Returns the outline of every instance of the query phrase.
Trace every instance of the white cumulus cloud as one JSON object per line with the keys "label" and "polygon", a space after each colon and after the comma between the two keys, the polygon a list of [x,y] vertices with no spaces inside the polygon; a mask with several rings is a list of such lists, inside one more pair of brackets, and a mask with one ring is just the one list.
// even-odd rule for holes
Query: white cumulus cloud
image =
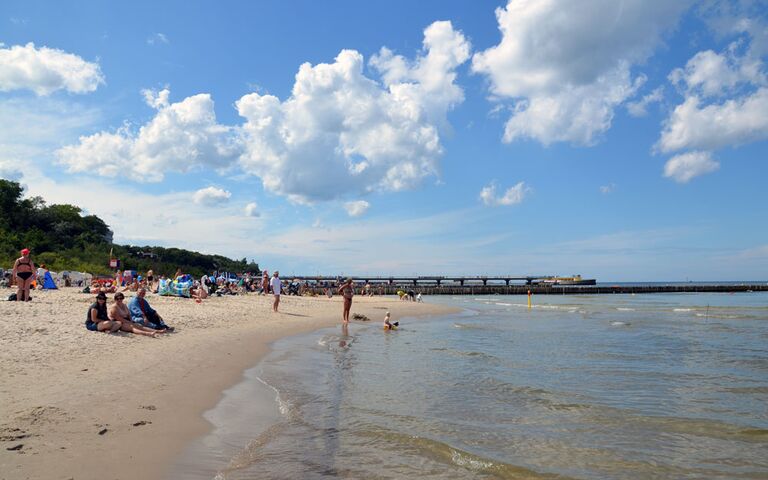
{"label": "white cumulus cloud", "polygon": [[492,182],[492,183],[482,189],[479,196],[483,203],[487,206],[507,206],[521,203],[524,199],[526,194],[530,192],[530,188],[526,186],[524,182],[519,182],[514,186],[507,189],[502,196],[497,196],[496,191],[496,184]]}
{"label": "white cumulus cloud", "polygon": [[243,128],[246,151],[240,162],[245,172],[260,177],[266,190],[286,196],[294,202],[307,203],[377,190],[394,191],[412,188],[426,177],[436,175],[441,154],[440,130],[447,125],[446,112],[463,100],[463,92],[455,83],[455,69],[469,58],[469,45],[461,33],[454,30],[450,22],[435,22],[424,31],[424,50],[412,62],[383,48],[370,64],[381,73],[384,85],[364,75],[364,61],[361,54],[352,50],[342,50],[333,63],[313,65],[303,63],[296,76],[291,96],[283,102],[275,96],[252,93],[244,96],[236,104],[238,111],[246,120]]}
{"label": "white cumulus cloud", "polygon": [[643,0],[587,0],[576,2],[568,0],[510,0],[505,8],[497,8],[496,14],[502,38],[499,44],[474,55],[472,66],[474,71],[489,76],[491,92],[495,100],[514,103],[513,112],[505,127],[503,140],[508,143],[521,138],[532,138],[544,144],[563,141],[584,145],[594,144],[600,135],[610,128],[615,108],[633,96],[644,80],[642,76],[632,77],[631,68],[647,59],[660,42],[664,33],[673,27],[691,1]]}
{"label": "white cumulus cloud", "polygon": [[104,176],[126,175],[134,180],[142,182],[157,182],[162,180],[166,171],[187,172],[205,167],[221,169],[229,167],[238,157],[242,151],[235,128],[222,125],[217,122],[214,110],[214,103],[209,94],[200,94],[188,97],[177,103],[169,103],[169,90],[159,92],[143,91],[147,104],[157,110],[155,117],[136,131],[129,126],[124,126],[114,132],[102,131],[89,136],[81,136],[78,144],[66,146],[56,151],[59,163],[67,166],[70,172],[94,172]]}
{"label": "white cumulus cloud", "polygon": [[713,23],[722,35],[737,35],[735,39],[720,53],[710,50],[699,51],[681,68],[674,69],[669,76],[670,82],[677,86],[683,97],[682,102],[675,107],[664,122],[661,135],[654,149],[663,153],[682,152],[669,160],[665,166],[664,175],[682,183],[688,182],[691,178],[717,170],[720,164],[712,159],[712,151],[768,139],[768,77],[763,56],[767,53],[764,42],[768,37],[768,26],[763,18],[747,19],[736,14],[741,8],[750,9],[749,2],[723,2],[711,7],[717,18]]}
{"label": "white cumulus cloud", "polygon": [[196,191],[193,195],[193,200],[195,204],[209,206],[216,206],[228,202],[231,196],[231,192],[216,187],[210,186]]}
{"label": "white cumulus cloud", "polygon": [[62,90],[79,94],[93,92],[105,81],[98,64],[86,61],[77,55],[59,50],[46,47],[36,48],[33,42],[23,46],[15,45],[6,48],[0,43],[0,91],[7,91],[23,89],[30,90],[41,96],[49,95],[55,91]]}
{"label": "white cumulus cloud", "polygon": [[260,216],[260,212],[258,211],[258,207],[257,203],[253,202],[247,204],[244,210],[244,212],[245,216],[252,217],[258,217]]}
{"label": "white cumulus cloud", "polygon": [[718,96],[727,92],[742,83],[762,84],[766,83],[765,75],[762,71],[762,62],[751,57],[735,55],[733,51],[719,54],[711,50],[699,52],[687,62],[685,68],[677,68],[670,73],[669,78],[673,84],[681,85],[690,92],[700,92],[704,96]]}
{"label": "white cumulus cloud", "polygon": [[687,183],[694,177],[713,172],[719,169],[719,163],[712,159],[711,152],[700,152],[690,152],[678,155],[667,161],[664,168],[664,176],[671,178],[679,183]]}
{"label": "white cumulus cloud", "polygon": [[768,136],[768,87],[757,90],[753,94],[728,100],[722,103],[702,104],[702,100],[696,96],[689,97],[681,104],[676,107],[666,122],[657,146],[663,152],[668,152],[685,149],[711,150],[729,146],[733,146],[766,139]]}
{"label": "white cumulus cloud", "polygon": [[358,217],[364,214],[368,210],[370,206],[369,202],[362,200],[357,201],[352,201],[344,203],[344,208],[347,212],[349,216],[354,217]]}

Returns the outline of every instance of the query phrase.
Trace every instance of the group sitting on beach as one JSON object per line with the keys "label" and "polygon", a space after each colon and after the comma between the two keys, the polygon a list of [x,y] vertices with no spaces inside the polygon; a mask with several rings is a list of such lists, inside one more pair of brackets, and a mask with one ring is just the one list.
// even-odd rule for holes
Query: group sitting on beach
{"label": "group sitting on beach", "polygon": [[140,288],[136,296],[131,299],[127,306],[123,301],[125,297],[121,291],[114,294],[114,303],[111,307],[107,308],[107,295],[103,292],[99,292],[96,297],[96,301],[88,309],[85,325],[88,330],[112,333],[123,331],[140,335],[156,337],[160,334],[173,331],[173,327],[167,326],[162,318],[149,304],[144,297],[146,293],[146,289]]}

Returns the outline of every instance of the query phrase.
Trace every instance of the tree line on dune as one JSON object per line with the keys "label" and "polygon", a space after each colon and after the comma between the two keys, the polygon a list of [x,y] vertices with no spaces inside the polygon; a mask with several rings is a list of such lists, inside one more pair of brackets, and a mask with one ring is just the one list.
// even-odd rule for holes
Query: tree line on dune
{"label": "tree line on dune", "polygon": [[95,215],[83,215],[82,208],[67,204],[48,204],[39,196],[24,198],[24,189],[20,183],[0,178],[0,267],[10,268],[22,248],[29,248],[37,265],[44,264],[52,271],[70,270],[109,275],[115,271],[109,266],[110,254],[121,261],[120,268],[144,272],[151,269],[158,275],[171,275],[180,267],[183,272],[197,276],[215,271],[260,273],[258,264],[245,259],[235,260],[219,255],[209,255],[177,248],[119,245],[113,243],[113,233],[105,222]]}

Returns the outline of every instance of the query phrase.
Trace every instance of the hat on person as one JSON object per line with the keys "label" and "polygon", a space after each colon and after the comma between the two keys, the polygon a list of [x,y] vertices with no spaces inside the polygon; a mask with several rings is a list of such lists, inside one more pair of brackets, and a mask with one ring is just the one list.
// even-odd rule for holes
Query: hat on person
{"label": "hat on person", "polygon": [[25,248],[21,250],[21,254],[24,255],[28,255],[30,252],[31,251],[27,248]]}

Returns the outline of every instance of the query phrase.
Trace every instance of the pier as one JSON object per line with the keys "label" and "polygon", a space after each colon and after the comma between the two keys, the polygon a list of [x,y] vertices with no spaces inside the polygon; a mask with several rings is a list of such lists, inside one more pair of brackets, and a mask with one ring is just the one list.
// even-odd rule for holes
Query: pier
{"label": "pier", "polygon": [[[526,295],[530,293],[536,295],[575,295],[673,293],[727,293],[768,291],[768,283],[719,284],[713,283],[629,284],[567,285],[555,285],[538,283],[543,279],[552,278],[549,274],[540,276],[478,276],[462,277],[430,276],[408,277],[350,276],[358,290],[366,284],[370,284],[373,294],[395,295],[399,290],[425,295]],[[341,277],[331,276],[287,276],[283,279],[296,279],[306,284],[305,289],[321,295],[326,286],[336,288],[337,282]]]}

